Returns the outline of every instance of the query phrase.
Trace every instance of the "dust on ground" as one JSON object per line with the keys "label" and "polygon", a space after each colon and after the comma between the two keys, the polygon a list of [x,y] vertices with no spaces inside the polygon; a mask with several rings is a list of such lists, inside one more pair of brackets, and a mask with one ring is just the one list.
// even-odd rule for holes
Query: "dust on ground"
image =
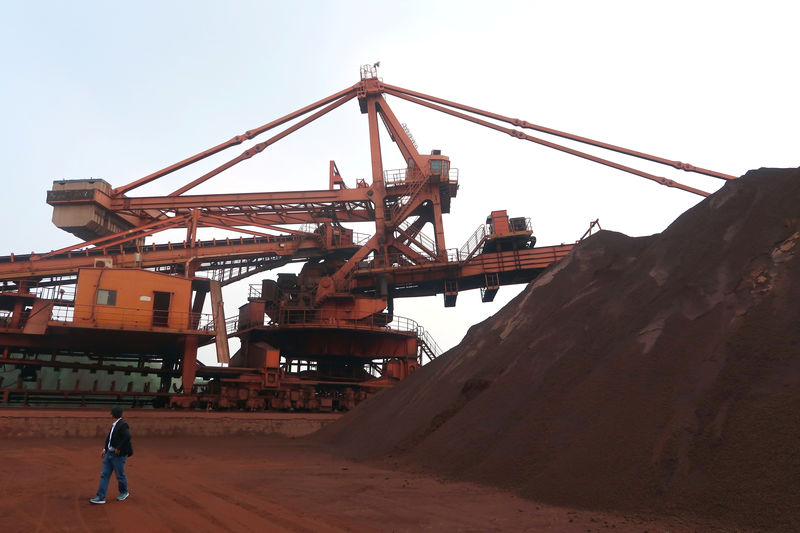
{"label": "dust on ground", "polygon": [[683,524],[659,522],[643,517],[613,515],[539,504],[499,490],[461,482],[446,482],[432,477],[367,466],[332,456],[310,443],[283,437],[154,437],[134,438],[135,453],[126,465],[131,497],[118,503],[116,481],[112,475],[106,505],[91,505],[99,477],[101,439],[0,439],[0,530],[5,533],[50,532],[208,532],[212,531],[321,532],[512,531],[580,533],[607,531],[639,533],[703,531]]}

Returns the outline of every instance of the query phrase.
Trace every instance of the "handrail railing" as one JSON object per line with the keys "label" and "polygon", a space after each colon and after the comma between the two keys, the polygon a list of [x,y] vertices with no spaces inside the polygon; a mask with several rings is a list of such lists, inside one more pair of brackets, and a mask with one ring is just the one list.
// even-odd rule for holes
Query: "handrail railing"
{"label": "handrail railing", "polygon": [[[253,324],[271,327],[303,326],[340,327],[355,329],[387,330],[406,333],[411,332],[420,332],[424,333],[424,329],[417,322],[412,319],[395,315],[378,314],[362,319],[351,319],[332,317],[320,317],[318,309],[310,308],[303,308],[299,309],[282,309],[279,315],[279,321],[275,322],[266,320],[260,324]],[[231,328],[238,327],[238,317],[232,317],[225,322],[229,332],[237,330]],[[391,321],[387,322],[391,316]]]}
{"label": "handrail railing", "polygon": [[53,285],[42,287],[36,287],[30,291],[42,299],[53,300],[63,300],[74,301],[76,289],[75,280],[61,285]]}
{"label": "handrail railing", "polygon": [[448,169],[446,179],[447,177],[447,182],[451,184],[458,184],[459,176],[459,169],[457,168],[452,168],[452,167]]}
{"label": "handrail railing", "polygon": [[[332,317],[319,317],[319,310],[311,308],[301,309],[284,309],[280,313],[278,322],[267,321],[265,316],[265,320],[261,324],[251,323],[247,327],[258,326],[272,328],[317,326],[323,328],[344,328],[361,330],[386,331],[404,333],[413,333],[417,337],[420,351],[419,358],[422,364],[422,353],[428,354],[428,359],[432,360],[441,355],[442,350],[426,329],[410,318],[393,315],[388,323],[390,315],[382,314],[373,315],[367,318],[358,320]],[[239,317],[232,317],[226,321],[226,330],[229,335],[237,334],[239,326]]]}
{"label": "handrail railing", "polygon": [[459,250],[460,254],[466,256],[470,255],[486,238],[488,234],[488,226],[484,224],[481,224],[462,246]]}
{"label": "handrail railing", "polygon": [[50,314],[50,321],[77,324],[92,324],[100,326],[105,326],[143,328],[161,328],[200,331],[214,331],[213,315],[209,314],[189,312],[166,311],[161,314],[151,309],[124,308],[115,306],[86,305],[64,306],[55,305]]}
{"label": "handrail railing", "polygon": [[[475,252],[483,243],[489,237],[495,236],[494,229],[491,224],[481,224],[462,246],[459,250],[461,256],[466,259],[472,256]],[[509,219],[509,233],[526,232],[532,232],[532,226],[530,217],[518,217]],[[506,233],[498,235],[501,237]]]}
{"label": "handrail railing", "polygon": [[401,126],[404,131],[408,137],[415,149],[418,149],[418,146],[409,128],[406,123],[402,123]]}
{"label": "handrail railing", "polygon": [[[422,249],[413,242],[408,243],[411,247],[422,254],[426,255],[432,261],[438,259],[434,256],[430,256],[430,253],[436,254],[436,242],[423,232],[420,231],[411,237],[428,250]],[[396,237],[400,236],[401,232],[407,232],[412,225],[414,223],[407,219],[401,224],[395,232]]]}
{"label": "handrail railing", "polygon": [[225,323],[227,335],[232,335],[238,331],[239,317],[232,317],[227,319]]}
{"label": "handrail railing", "polygon": [[[374,259],[367,259],[358,263],[357,270],[362,271],[371,270],[377,268],[392,268],[414,266],[403,253],[391,253],[391,254],[387,254],[388,264],[384,266],[376,266]],[[445,250],[447,257],[447,261],[451,263],[463,261],[463,257],[460,251],[454,248],[449,248]],[[429,265],[431,263],[425,263]]]}
{"label": "handrail railing", "polygon": [[446,250],[447,254],[447,261],[453,263],[462,261],[462,255],[460,250],[454,248],[450,248]]}
{"label": "handrail railing", "polygon": [[[395,253],[391,254],[387,254],[388,264],[377,263],[374,259],[367,259],[358,263],[356,273],[398,268],[413,268],[417,266],[421,268],[428,268],[432,263],[422,263],[418,265],[410,261],[408,257],[401,253]],[[565,246],[571,247],[571,244],[565,245],[562,243],[561,247],[557,246],[550,246],[520,250],[514,253],[531,252],[534,254],[528,257],[537,260],[541,260],[546,258],[550,258],[555,262],[568,254],[561,248]],[[470,253],[454,248],[449,248],[445,250],[448,263],[462,263],[467,264],[480,254]]]}
{"label": "handrail railing", "polygon": [[248,298],[252,298],[257,299],[262,297],[262,284],[250,284],[249,287]]}
{"label": "handrail railing", "polygon": [[[384,181],[385,185],[397,185],[411,182],[415,183],[425,178],[415,166],[411,168],[390,169],[384,171]],[[457,184],[459,179],[459,169],[450,167],[443,173],[442,180],[452,184]]]}
{"label": "handrail railing", "polygon": [[394,315],[391,321],[387,322],[390,316],[385,314],[376,314],[363,319],[349,319],[334,317],[321,317],[318,309],[308,308],[300,309],[284,309],[280,312],[278,322],[265,324],[269,326],[300,326],[341,327],[352,329],[379,330],[388,330],[400,332],[416,332],[419,325],[411,319]]}
{"label": "handrail railing", "polygon": [[[323,224],[317,223],[306,223],[300,226],[300,231],[304,232],[310,235],[320,235],[319,229]],[[352,243],[357,246],[360,246],[364,244],[371,238],[371,234],[366,234],[353,231],[352,234]]]}
{"label": "handrail railing", "polygon": [[[420,326],[417,333],[422,342],[421,348],[428,354],[429,362],[441,355],[442,351],[431,335],[421,326]],[[420,364],[423,364],[421,358],[421,353],[420,356]]]}
{"label": "handrail railing", "polygon": [[353,242],[355,245],[362,246],[368,242],[371,239],[372,235],[358,232],[353,232]]}
{"label": "handrail railing", "polygon": [[424,180],[424,176],[415,166],[410,168],[390,169],[384,171],[384,185],[397,185],[411,183],[417,183]]}

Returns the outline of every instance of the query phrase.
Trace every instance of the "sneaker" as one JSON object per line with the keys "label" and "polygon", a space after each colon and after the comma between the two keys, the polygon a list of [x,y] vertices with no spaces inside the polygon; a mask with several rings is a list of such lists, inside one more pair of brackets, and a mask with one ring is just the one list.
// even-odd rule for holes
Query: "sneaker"
{"label": "sneaker", "polygon": [[94,504],[104,504],[106,503],[104,499],[100,499],[99,497],[95,497],[89,500],[89,501]]}
{"label": "sneaker", "polygon": [[129,497],[129,492],[123,492],[125,493],[121,493],[117,498],[117,501],[122,501]]}

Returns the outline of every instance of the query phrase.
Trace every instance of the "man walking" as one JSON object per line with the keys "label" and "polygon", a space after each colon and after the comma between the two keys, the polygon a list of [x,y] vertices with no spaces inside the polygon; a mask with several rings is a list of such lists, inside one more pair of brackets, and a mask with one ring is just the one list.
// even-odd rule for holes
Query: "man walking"
{"label": "man walking", "polygon": [[94,504],[104,504],[104,502],[112,470],[117,478],[119,492],[118,501],[125,500],[129,495],[128,487],[124,469],[127,458],[133,455],[130,430],[127,422],[122,419],[123,411],[121,407],[116,406],[111,408],[111,415],[115,420],[104,442],[104,446],[102,450],[102,471],[96,497],[89,500]]}

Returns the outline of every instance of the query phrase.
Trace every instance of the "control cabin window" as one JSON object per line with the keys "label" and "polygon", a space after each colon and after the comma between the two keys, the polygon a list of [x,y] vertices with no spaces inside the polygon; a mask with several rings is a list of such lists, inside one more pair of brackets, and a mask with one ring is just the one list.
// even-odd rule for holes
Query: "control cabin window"
{"label": "control cabin window", "polygon": [[114,306],[116,304],[117,290],[109,290],[99,289],[97,295],[97,304]]}

